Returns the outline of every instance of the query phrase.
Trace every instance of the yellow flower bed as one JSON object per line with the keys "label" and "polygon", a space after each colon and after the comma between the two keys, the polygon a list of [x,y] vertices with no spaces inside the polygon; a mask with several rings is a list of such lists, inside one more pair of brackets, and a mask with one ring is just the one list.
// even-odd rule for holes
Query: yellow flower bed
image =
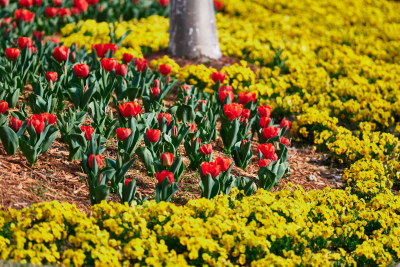
{"label": "yellow flower bed", "polygon": [[[84,215],[73,205],[54,202],[35,204],[31,207],[18,211],[12,209],[8,212],[0,211],[0,237],[1,259],[38,264],[56,264],[80,266],[128,266],[134,264],[160,266],[178,266],[195,265],[228,266],[238,265],[264,266],[268,265],[285,266],[301,265],[328,266],[335,264],[387,265],[400,257],[400,199],[384,192],[376,195],[370,202],[366,202],[347,190],[330,190],[305,192],[301,189],[292,190],[286,189],[277,193],[272,193],[261,190],[254,196],[236,200],[237,190],[230,197],[220,196],[212,200],[203,199],[190,201],[184,206],[178,207],[173,204],[162,202],[157,204],[153,201],[147,202],[142,206],[129,207],[121,204],[104,202],[92,208],[92,215]],[[373,175],[384,174],[378,165]]]}

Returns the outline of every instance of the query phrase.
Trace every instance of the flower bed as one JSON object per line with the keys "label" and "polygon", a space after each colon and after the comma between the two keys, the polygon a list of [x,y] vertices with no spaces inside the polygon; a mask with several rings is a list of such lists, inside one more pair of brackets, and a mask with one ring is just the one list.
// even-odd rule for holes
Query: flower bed
{"label": "flower bed", "polygon": [[[74,1],[73,6],[58,7],[54,10],[40,8],[41,1],[0,2],[5,8],[2,15],[15,17],[3,19],[0,29],[4,37],[0,50],[0,140],[5,151],[11,156],[20,150],[32,168],[58,137],[67,146],[69,159],[79,161],[87,182],[93,214],[88,216],[69,204],[43,203],[18,211],[0,212],[0,259],[43,264],[86,265],[127,265],[137,263],[143,265],[340,265],[387,265],[400,259],[399,228],[400,203],[396,190],[400,187],[399,143],[400,111],[399,48],[397,3],[393,1],[344,1],[340,2],[237,0],[231,1],[216,1],[218,30],[223,54],[243,60],[219,70],[203,65],[180,66],[168,56],[149,62],[141,57],[147,53],[166,49],[168,37],[167,1],[122,3],[104,11],[106,1]],[[319,190],[306,193],[300,188],[272,193],[266,192],[290,175],[288,146],[292,144],[288,129],[297,144],[305,143],[329,154],[332,161],[345,168],[343,178],[348,187],[344,190]],[[178,190],[185,167],[199,173],[202,199],[191,201],[181,208],[169,203]],[[137,193],[136,178],[127,174],[135,162],[137,156],[143,165],[143,172],[157,180],[153,201]],[[232,166],[245,170],[252,159],[258,161],[257,179],[232,175]],[[42,40],[44,34],[52,34],[60,28],[64,45]],[[136,12],[120,11],[124,20],[111,25],[103,21],[105,15],[114,20],[113,8]],[[218,137],[226,155],[214,157],[212,144]],[[103,202],[110,194],[126,205]],[[103,156],[111,142],[115,147],[113,156]],[[167,105],[165,100],[175,89],[176,101]],[[84,20],[92,15],[99,21]],[[250,149],[257,142],[257,152]],[[183,149],[188,164],[183,163]]]}

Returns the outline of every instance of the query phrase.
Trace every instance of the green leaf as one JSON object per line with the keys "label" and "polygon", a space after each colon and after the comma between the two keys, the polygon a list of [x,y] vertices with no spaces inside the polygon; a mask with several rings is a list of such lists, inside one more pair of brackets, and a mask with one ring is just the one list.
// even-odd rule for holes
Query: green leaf
{"label": "green leaf", "polygon": [[14,155],[16,152],[18,148],[18,145],[19,143],[17,134],[10,128],[7,126],[2,126],[4,127],[0,127],[0,139],[4,147],[4,148],[8,155]]}

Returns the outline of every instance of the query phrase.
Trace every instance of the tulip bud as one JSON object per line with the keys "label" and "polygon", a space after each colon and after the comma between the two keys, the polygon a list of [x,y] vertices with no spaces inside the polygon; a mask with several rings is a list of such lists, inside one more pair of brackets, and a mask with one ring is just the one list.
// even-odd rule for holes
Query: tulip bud
{"label": "tulip bud", "polygon": [[163,153],[162,155],[161,153],[161,158],[162,164],[164,167],[168,167],[172,165],[174,157],[174,154],[172,153]]}
{"label": "tulip bud", "polygon": [[10,121],[10,128],[11,128],[16,132],[18,132],[20,129],[22,125],[22,120],[20,120],[16,118],[12,117]]}
{"label": "tulip bud", "polygon": [[1,100],[0,103],[0,114],[4,114],[8,108],[8,102],[6,102],[3,100]]}
{"label": "tulip bud", "polygon": [[158,87],[154,87],[151,89],[153,98],[157,98],[158,96],[161,92],[160,88]]}
{"label": "tulip bud", "polygon": [[160,86],[160,81],[157,79],[155,79],[154,82],[153,87],[159,88]]}
{"label": "tulip bud", "polygon": [[71,52],[69,56],[69,59],[73,64],[76,60],[76,53],[75,52]]}
{"label": "tulip bud", "polygon": [[178,135],[178,130],[176,125],[174,125],[172,129],[172,135],[173,137],[177,137]]}

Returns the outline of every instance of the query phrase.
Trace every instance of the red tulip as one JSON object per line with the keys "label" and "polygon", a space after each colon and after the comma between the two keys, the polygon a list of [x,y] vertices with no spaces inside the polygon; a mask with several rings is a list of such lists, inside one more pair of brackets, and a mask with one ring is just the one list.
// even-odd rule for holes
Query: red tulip
{"label": "red tulip", "polygon": [[159,4],[164,7],[168,5],[169,1],[170,0],[159,0]]}
{"label": "red tulip", "polygon": [[40,31],[33,31],[32,33],[32,37],[37,40],[40,41],[43,39],[44,35],[44,33]]}
{"label": "red tulip", "polygon": [[42,132],[43,132],[45,126],[45,122],[43,120],[35,118],[31,118],[33,119],[28,119],[27,124],[29,127],[32,123],[33,128],[34,128],[36,133],[39,134]]}
{"label": "red tulip", "polygon": [[8,59],[15,60],[20,56],[20,50],[17,48],[6,48],[5,52]]}
{"label": "red tulip", "polygon": [[221,171],[223,171],[223,172],[228,170],[231,164],[231,160],[229,158],[223,157],[220,157],[216,158],[215,162],[221,167]]}
{"label": "red tulip", "polygon": [[280,127],[283,128],[286,126],[288,128],[285,130],[289,130],[291,125],[291,121],[284,119],[283,119],[280,124]]}
{"label": "red tulip", "polygon": [[32,48],[33,46],[33,42],[31,38],[27,37],[19,37],[18,40],[18,46],[22,51],[25,47]]}
{"label": "red tulip", "polygon": [[260,117],[267,117],[269,118],[271,114],[272,108],[268,106],[264,105],[258,107],[258,111],[260,115]]}
{"label": "red tulip", "polygon": [[130,128],[117,128],[116,130],[117,138],[121,141],[123,142],[124,141],[130,136],[132,132]]}
{"label": "red tulip", "polygon": [[92,50],[93,48],[96,52],[97,56],[102,58],[103,57],[106,55],[107,51],[112,51],[113,54],[117,51],[118,47],[117,45],[112,43],[107,43],[109,44],[98,44],[92,45]]}
{"label": "red tulip", "polygon": [[56,16],[58,12],[58,11],[56,7],[46,7],[45,11],[45,15],[48,17],[52,18]]}
{"label": "red tulip", "polygon": [[127,64],[131,62],[134,58],[134,57],[133,55],[128,53],[124,53],[122,58],[123,62]]}
{"label": "red tulip", "polygon": [[3,100],[1,100],[0,103],[0,114],[4,114],[8,108],[8,102],[6,102]]}
{"label": "red tulip", "polygon": [[254,102],[256,101],[256,93],[252,92],[240,92],[239,95],[239,103],[244,105],[251,101]]}
{"label": "red tulip", "polygon": [[271,118],[269,117],[261,117],[260,120],[260,126],[261,128],[265,128],[268,127],[269,122],[270,124]]}
{"label": "red tulip", "polygon": [[111,58],[103,58],[101,61],[101,65],[104,69],[106,71],[111,71],[116,68],[116,67],[118,64],[118,60]]}
{"label": "red tulip", "polygon": [[90,154],[88,161],[89,159],[89,166],[92,170],[93,166],[93,160],[94,158],[97,164],[97,167],[100,167],[102,159],[102,156],[100,155],[96,155],[92,154],[91,156]]}
{"label": "red tulip", "polygon": [[262,155],[267,159],[277,160],[277,156],[275,152],[275,148],[273,144],[267,143],[263,144],[258,145],[257,150],[257,151],[261,151]]}
{"label": "red tulip", "polygon": [[219,165],[215,162],[203,162],[201,165],[202,174],[205,176],[207,176],[208,173],[214,178],[220,174],[221,170],[221,166]]}
{"label": "red tulip", "polygon": [[199,151],[204,155],[208,155],[212,153],[212,145],[210,144],[203,144],[200,148],[199,146]]}
{"label": "red tulip", "polygon": [[172,153],[162,153],[161,156],[161,160],[162,164],[164,167],[168,167],[172,165],[174,157],[174,154]]}
{"label": "red tulip", "polygon": [[81,9],[77,7],[73,7],[69,10],[72,11],[72,15],[73,13],[76,17],[77,16],[83,11],[79,10]]}
{"label": "red tulip", "polygon": [[42,2],[42,0],[33,0],[33,4],[36,6],[40,6]]}
{"label": "red tulip", "polygon": [[140,72],[144,71],[147,67],[147,60],[144,58],[139,58],[135,59],[134,63],[137,68],[138,71]]}
{"label": "red tulip", "polygon": [[167,120],[167,124],[168,126],[171,122],[172,117],[171,114],[167,113],[159,113],[158,116],[158,121],[161,126],[161,120],[163,117]]}
{"label": "red tulip", "polygon": [[223,103],[228,96],[229,96],[229,97],[231,101],[231,103],[234,99],[234,95],[232,91],[220,91],[219,94],[219,98],[221,103]]}
{"label": "red tulip", "polygon": [[173,173],[166,170],[164,170],[160,173],[158,172],[156,173],[156,177],[158,181],[158,183],[160,183],[161,184],[166,177],[168,178],[170,185],[174,182],[174,177]]}
{"label": "red tulip", "polygon": [[150,129],[146,131],[146,136],[151,143],[155,143],[159,140],[161,133],[161,131],[157,129]]}
{"label": "red tulip", "polygon": [[279,128],[271,126],[268,127],[263,129],[262,133],[265,140],[267,140],[278,135],[280,130]]}
{"label": "red tulip", "polygon": [[229,119],[229,120],[233,120],[240,117],[243,111],[243,105],[236,103],[232,103],[224,105],[223,109],[225,114]]}
{"label": "red tulip", "polygon": [[52,55],[58,62],[66,61],[68,57],[68,48],[65,46],[61,46],[59,47],[55,47],[53,52]]}
{"label": "red tulip", "polygon": [[243,109],[241,116],[241,118],[246,119],[248,119],[250,116],[250,110],[248,109]]}
{"label": "red tulip", "polygon": [[85,0],[73,0],[73,5],[77,10],[81,12],[85,12],[88,8],[88,2]]}
{"label": "red tulip", "polygon": [[[48,124],[55,124],[57,120],[57,116],[55,115],[53,115],[49,113],[41,113],[40,116],[42,120],[42,121],[46,122],[47,120]],[[37,115],[36,113],[34,116]]]}
{"label": "red tulip", "polygon": [[35,15],[35,13],[28,11],[30,10],[22,9],[17,9],[14,14],[17,21],[24,21],[29,22],[31,23]]}
{"label": "red tulip", "polygon": [[55,82],[57,80],[58,74],[57,72],[47,72],[46,75],[47,80],[50,82],[50,81]]}
{"label": "red tulip", "polygon": [[196,127],[195,123],[187,123],[187,126],[190,126],[190,131],[192,134],[195,130],[195,125]]}
{"label": "red tulip", "polygon": [[259,160],[259,167],[266,167],[273,161],[270,159],[263,159]]}
{"label": "red tulip", "polygon": [[124,182],[125,186],[129,186],[127,185],[133,180],[129,178],[126,178],[125,183]]}
{"label": "red tulip", "polygon": [[214,82],[217,83],[217,81],[220,81],[221,85],[224,82],[226,75],[225,73],[219,72],[216,72],[212,73],[211,77]]}
{"label": "red tulip", "polygon": [[84,132],[85,139],[89,141],[91,138],[92,133],[93,135],[94,130],[95,129],[89,126],[81,126],[81,128],[80,128],[82,132]]}
{"label": "red tulip", "polygon": [[0,0],[0,7],[6,7],[8,5],[9,1],[10,0]]}
{"label": "red tulip", "polygon": [[11,128],[16,132],[18,132],[20,129],[22,125],[22,120],[20,120],[16,118],[12,117],[10,121],[10,128]]}
{"label": "red tulip", "polygon": [[59,8],[57,12],[57,14],[61,17],[70,17],[71,15],[71,10],[68,8]]}
{"label": "red tulip", "polygon": [[225,86],[220,87],[219,92],[224,91],[233,92],[233,87],[229,85],[223,85]]}
{"label": "red tulip", "polygon": [[287,146],[287,148],[290,144],[290,140],[288,138],[282,137],[281,136],[280,143],[281,143]]}
{"label": "red tulip", "polygon": [[100,0],[88,0],[88,2],[87,0],[88,4],[92,5],[96,5],[99,1]]}
{"label": "red tulip", "polygon": [[198,105],[198,109],[201,109],[201,106],[204,104],[205,107],[207,105],[207,101],[205,100],[199,100]]}
{"label": "red tulip", "polygon": [[115,69],[116,74],[120,76],[125,77],[127,73],[127,65],[121,64],[120,64],[116,66]]}
{"label": "red tulip", "polygon": [[135,102],[130,101],[123,104],[124,105],[119,104],[119,110],[122,116],[127,118],[132,116],[135,117],[141,112],[141,107],[139,103],[135,103]]}
{"label": "red tulip", "polygon": [[89,74],[89,66],[85,64],[75,64],[73,68],[75,73],[77,77],[82,78],[86,78]]}
{"label": "red tulip", "polygon": [[153,87],[160,88],[160,81],[157,79],[155,79],[153,85]]}
{"label": "red tulip", "polygon": [[220,10],[223,8],[223,2],[214,0],[213,2],[214,4],[215,9],[219,11]]}
{"label": "red tulip", "polygon": [[157,98],[157,97],[161,92],[160,88],[158,87],[154,87],[151,89],[153,98]]}
{"label": "red tulip", "polygon": [[162,64],[159,67],[159,72],[164,76],[166,76],[170,74],[171,70],[172,67],[168,65]]}
{"label": "red tulip", "polygon": [[19,4],[21,7],[30,8],[28,7],[32,6],[33,2],[32,0],[19,0]]}
{"label": "red tulip", "polygon": [[188,95],[190,93],[191,89],[190,85],[183,85],[185,84],[181,85],[181,87],[182,91],[187,93]]}
{"label": "red tulip", "polygon": [[53,0],[54,7],[55,6],[60,6],[62,4],[62,0]]}

